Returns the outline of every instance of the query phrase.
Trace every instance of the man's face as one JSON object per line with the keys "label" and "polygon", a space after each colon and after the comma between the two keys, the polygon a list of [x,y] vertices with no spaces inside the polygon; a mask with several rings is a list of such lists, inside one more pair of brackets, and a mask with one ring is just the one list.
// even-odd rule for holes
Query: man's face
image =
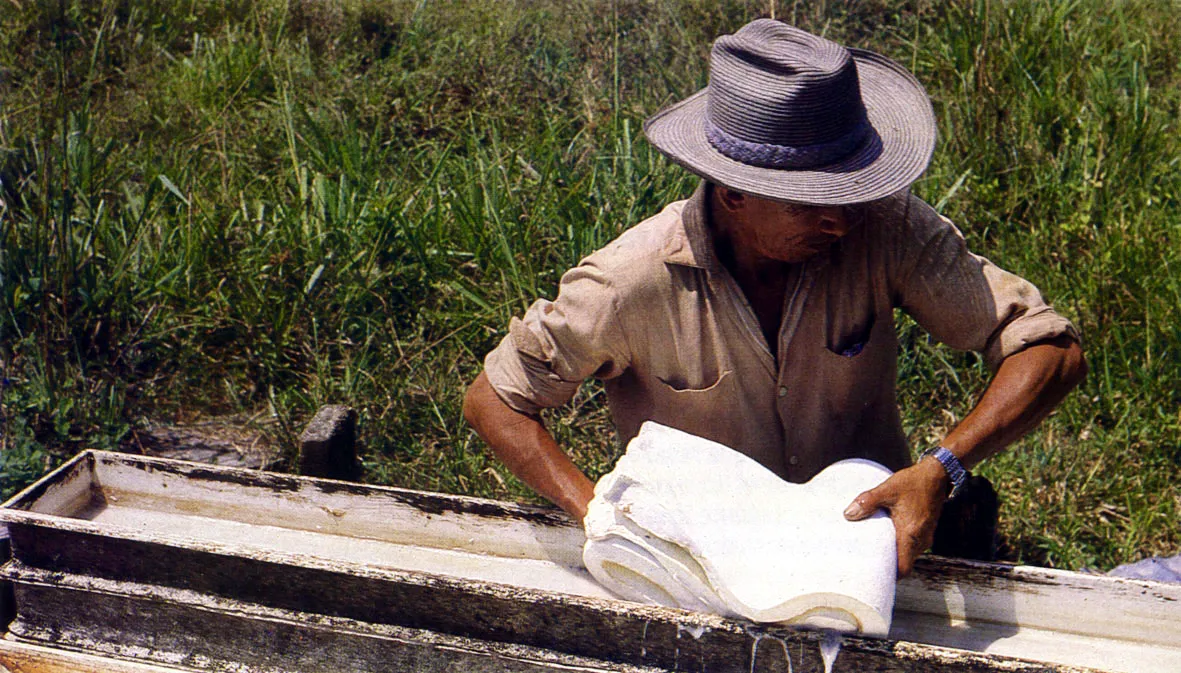
{"label": "man's face", "polygon": [[745,247],[757,256],[767,260],[791,263],[802,262],[825,250],[850,230],[848,214],[844,206],[813,206],[782,203],[748,195],[741,194],[732,212],[736,222],[730,233],[734,244]]}

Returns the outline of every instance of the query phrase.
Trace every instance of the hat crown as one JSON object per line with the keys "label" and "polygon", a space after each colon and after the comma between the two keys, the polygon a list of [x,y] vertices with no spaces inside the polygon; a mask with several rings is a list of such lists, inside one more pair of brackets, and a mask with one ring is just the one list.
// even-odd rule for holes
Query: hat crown
{"label": "hat crown", "polygon": [[747,194],[778,201],[822,205],[838,205],[869,202],[896,193],[917,179],[928,166],[936,139],[936,125],[931,103],[920,83],[905,68],[886,57],[864,49],[844,47],[774,20],[758,20],[713,43],[709,85],[686,99],[665,108],[644,123],[645,134],[655,147],[674,161],[707,180]]}
{"label": "hat crown", "polygon": [[707,118],[717,133],[736,142],[798,149],[821,148],[819,161],[830,161],[855,149],[866,130],[867,118],[859,83],[856,64],[848,48],[777,21],[765,19],[750,23],[734,34],[718,38],[712,47]]}

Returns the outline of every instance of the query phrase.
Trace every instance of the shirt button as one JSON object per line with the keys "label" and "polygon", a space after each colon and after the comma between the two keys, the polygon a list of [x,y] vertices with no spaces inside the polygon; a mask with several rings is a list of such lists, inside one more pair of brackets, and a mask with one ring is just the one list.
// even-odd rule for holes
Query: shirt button
{"label": "shirt button", "polygon": [[790,455],[788,463],[793,466],[794,466],[798,465],[799,461],[798,456],[794,455]]}
{"label": "shirt button", "polygon": [[778,390],[778,396],[781,398],[786,396],[788,392],[788,390],[786,386],[780,386]]}

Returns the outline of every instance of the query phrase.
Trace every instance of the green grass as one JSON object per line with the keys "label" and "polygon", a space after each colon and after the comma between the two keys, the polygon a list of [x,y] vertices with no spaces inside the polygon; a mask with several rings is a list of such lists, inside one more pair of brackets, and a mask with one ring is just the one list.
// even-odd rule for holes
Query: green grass
{"label": "green grass", "polygon": [[[643,2],[131,1],[0,3],[0,488],[7,494],[81,447],[115,448],[144,422],[241,412],[266,415],[290,465],[299,429],[321,403],[348,403],[360,411],[366,478],[372,482],[509,498],[529,498],[461,422],[461,395],[488,351],[535,296],[552,296],[561,271],[665,203],[688,194],[694,181],[647,146],[640,130],[644,117],[704,85],[709,40],[769,11],[768,2],[695,0]],[[1008,558],[1058,567],[1108,567],[1149,554],[1178,552],[1181,502],[1181,134],[1181,29],[1177,2],[877,2],[778,3],[775,14],[830,37],[882,51],[913,69],[931,93],[940,123],[941,145],[917,191],[955,220],[976,250],[1032,280],[1083,332],[1092,375],[1043,427],[982,469],[1001,490]],[[924,445],[966,414],[988,378],[980,359],[937,346],[904,317],[900,385],[905,424],[915,446]],[[618,452],[598,387],[587,385],[572,405],[549,415],[556,433],[592,476],[603,472]]]}

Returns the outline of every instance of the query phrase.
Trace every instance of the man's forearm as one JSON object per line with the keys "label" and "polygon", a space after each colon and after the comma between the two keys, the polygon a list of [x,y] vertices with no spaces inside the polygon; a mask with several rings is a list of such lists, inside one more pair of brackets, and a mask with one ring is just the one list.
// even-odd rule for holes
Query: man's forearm
{"label": "man's forearm", "polygon": [[[1053,410],[1066,394],[1085,377],[1086,366],[1080,346],[1067,336],[1034,345],[1005,359],[977,406],[942,442],[966,467],[971,468],[1025,434]],[[942,506],[950,491],[950,479],[940,463],[932,457],[896,473],[877,487],[857,496],[845,512],[846,518],[858,521],[880,508],[888,509],[897,533],[899,574],[905,576],[911,572],[916,557],[931,546],[936,525]]]}
{"label": "man's forearm", "polygon": [[593,496],[593,484],[560,448],[539,419],[508,407],[493,390],[485,374],[481,373],[468,389],[464,404],[464,415],[468,422],[491,448],[493,452],[518,478],[580,522],[585,517],[587,505]]}
{"label": "man's forearm", "polygon": [[1005,359],[976,407],[953,430],[944,440],[943,445],[954,453],[966,467],[970,469],[1028,432],[1047,416],[1084,377],[1087,369],[1080,346],[1070,337],[1063,336],[1056,339],[1036,344]]}

